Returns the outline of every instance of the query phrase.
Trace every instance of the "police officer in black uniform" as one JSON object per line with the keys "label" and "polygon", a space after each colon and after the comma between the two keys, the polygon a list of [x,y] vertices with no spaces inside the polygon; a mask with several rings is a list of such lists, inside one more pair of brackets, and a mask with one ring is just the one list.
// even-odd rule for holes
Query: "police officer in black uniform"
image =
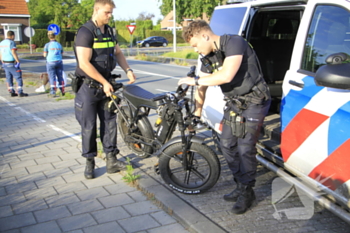
{"label": "police officer in black uniform", "polygon": [[220,141],[221,145],[221,149],[235,180],[237,187],[231,193],[224,195],[224,200],[229,201],[236,202],[231,211],[236,214],[243,214],[251,206],[255,199],[253,188],[255,184],[257,164],[256,155],[257,152],[255,147],[264,118],[268,111],[271,101],[269,90],[263,78],[259,62],[254,51],[248,42],[240,36],[234,35],[226,35],[220,36],[213,33],[209,25],[204,20],[196,20],[183,30],[183,38],[200,53],[202,66],[198,76],[194,78],[189,77],[180,79],[179,84],[197,85],[195,118],[200,118],[206,90],[208,86],[212,86],[219,85],[225,97],[226,103],[224,111],[223,127]]}
{"label": "police officer in black uniform", "polygon": [[75,102],[75,110],[76,118],[81,125],[82,133],[82,156],[86,158],[86,166],[84,174],[87,180],[94,178],[94,172],[95,162],[94,158],[97,154],[97,147],[96,138],[97,134],[96,121],[98,115],[100,122],[100,137],[103,145],[103,149],[106,154],[106,167],[107,173],[114,173],[119,171],[125,169],[126,165],[122,161],[118,161],[116,156],[119,152],[116,143],[117,132],[116,119],[116,114],[109,112],[105,106],[109,99],[109,97],[114,90],[111,82],[111,73],[118,62],[120,66],[126,73],[129,80],[129,84],[134,83],[136,78],[132,70],[129,66],[121,50],[113,33],[112,28],[107,25],[112,15],[113,10],[115,7],[113,0],[95,0],[94,9],[92,18],[79,29],[76,38],[74,46],[78,64],[76,71],[76,75],[84,79],[84,81],[76,93]]}

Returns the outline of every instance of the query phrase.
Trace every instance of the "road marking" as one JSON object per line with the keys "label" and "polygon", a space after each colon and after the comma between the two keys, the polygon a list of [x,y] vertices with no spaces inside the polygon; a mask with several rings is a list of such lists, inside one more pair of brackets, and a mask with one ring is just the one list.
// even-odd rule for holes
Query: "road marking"
{"label": "road marking", "polygon": [[[155,73],[147,72],[139,70],[137,70],[133,69],[133,72],[136,73],[151,75],[163,77],[174,79],[179,79],[181,78],[165,75]],[[113,70],[123,71],[125,71],[119,67],[117,67]]]}
{"label": "road marking", "polygon": [[[9,101],[5,98],[1,96],[0,95],[0,99],[7,104],[12,107],[24,113],[29,117],[40,123],[46,123],[46,121],[38,117],[22,108],[17,106],[17,105]],[[75,134],[69,132],[59,128],[56,126],[51,124],[47,124],[46,126],[69,137],[79,142],[83,142],[82,141],[79,135]]]}

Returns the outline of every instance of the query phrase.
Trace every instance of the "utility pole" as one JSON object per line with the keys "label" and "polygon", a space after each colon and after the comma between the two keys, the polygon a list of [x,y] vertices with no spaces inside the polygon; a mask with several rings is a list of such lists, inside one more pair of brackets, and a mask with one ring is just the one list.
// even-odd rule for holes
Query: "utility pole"
{"label": "utility pole", "polygon": [[173,51],[176,52],[176,13],[175,0],[173,0]]}

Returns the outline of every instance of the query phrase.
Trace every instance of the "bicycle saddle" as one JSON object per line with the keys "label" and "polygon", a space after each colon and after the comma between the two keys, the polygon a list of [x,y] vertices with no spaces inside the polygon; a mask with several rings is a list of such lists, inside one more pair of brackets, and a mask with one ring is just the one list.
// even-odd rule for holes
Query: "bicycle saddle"
{"label": "bicycle saddle", "polygon": [[123,93],[124,97],[130,101],[136,108],[143,106],[145,107],[149,107],[153,109],[157,109],[158,105],[158,101],[153,101],[153,97],[154,98],[158,96],[138,86],[134,85],[126,85],[128,86],[124,86]]}

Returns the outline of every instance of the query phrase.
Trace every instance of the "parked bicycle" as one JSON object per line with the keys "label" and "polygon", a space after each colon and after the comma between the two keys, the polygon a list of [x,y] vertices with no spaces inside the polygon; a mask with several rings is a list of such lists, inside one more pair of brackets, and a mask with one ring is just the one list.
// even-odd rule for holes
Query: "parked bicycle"
{"label": "parked bicycle", "polygon": [[[158,95],[151,93],[136,85],[130,85],[122,87],[121,83],[114,84],[116,90],[111,97],[109,108],[117,113],[117,121],[120,134],[126,144],[138,157],[145,158],[154,155],[159,157],[158,164],[156,168],[162,178],[170,187],[179,192],[187,194],[195,194],[204,192],[214,186],[220,175],[220,163],[218,158],[214,151],[204,143],[204,138],[200,137],[196,135],[195,124],[192,119],[192,113],[190,104],[193,99],[185,96],[190,86],[179,86],[176,91]],[[150,110],[155,110],[158,116],[153,128],[149,119]],[[186,75],[194,77],[195,67],[191,67],[191,71]],[[172,137],[177,127],[180,132],[180,136]]]}

